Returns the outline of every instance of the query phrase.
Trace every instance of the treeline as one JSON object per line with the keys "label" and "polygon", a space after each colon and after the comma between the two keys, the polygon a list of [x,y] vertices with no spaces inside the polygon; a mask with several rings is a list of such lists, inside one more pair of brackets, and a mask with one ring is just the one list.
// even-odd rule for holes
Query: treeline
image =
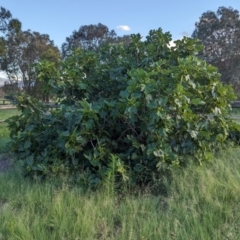
{"label": "treeline", "polygon": [[[0,9],[0,69],[6,73],[10,81],[5,86],[5,91],[14,92],[21,90],[44,101],[49,101],[49,96],[45,94],[45,84],[39,80],[36,64],[42,61],[51,61],[56,67],[60,66],[61,60],[72,54],[74,49],[78,48],[98,52],[101,46],[112,44],[119,44],[128,45],[131,41],[130,35],[118,36],[114,30],[110,30],[107,26],[101,23],[81,26],[70,35],[62,45],[60,50],[55,44],[53,40],[51,40],[49,35],[30,30],[24,31],[21,27],[21,22],[17,19],[13,18],[11,12],[2,7]],[[236,93],[240,96],[240,16],[238,11],[230,7],[219,7],[216,13],[212,11],[208,11],[202,14],[199,20],[195,25],[195,29],[191,38],[198,38],[203,46],[202,50],[197,56],[218,68],[221,75],[222,82],[233,85]],[[19,89],[19,82],[22,83]]]}

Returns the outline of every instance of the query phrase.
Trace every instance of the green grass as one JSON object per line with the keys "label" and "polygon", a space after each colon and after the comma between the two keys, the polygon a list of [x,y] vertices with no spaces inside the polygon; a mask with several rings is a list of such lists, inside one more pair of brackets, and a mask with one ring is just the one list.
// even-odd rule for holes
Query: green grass
{"label": "green grass", "polygon": [[0,109],[0,153],[7,151],[7,149],[6,145],[9,141],[10,140],[9,135],[9,131],[6,126],[7,124],[3,122],[3,121],[12,116],[19,114],[18,110],[16,109]]}
{"label": "green grass", "polygon": [[17,169],[4,174],[0,174],[0,239],[22,239],[26,240],[39,239],[94,239],[115,239],[119,240],[136,239],[147,239],[151,240],[168,239],[186,240],[191,239],[203,240],[212,239],[216,240],[229,239],[240,240],[240,230],[239,226],[240,218],[240,163],[239,159],[240,153],[240,148],[235,149],[229,149],[202,167],[190,164],[186,169],[174,169],[171,181],[166,179],[165,184],[167,195],[152,195],[148,193],[136,195],[126,194],[125,196],[109,195],[103,189],[96,192],[83,192],[78,186],[72,187],[65,183],[57,185],[52,182],[39,183],[23,178]]}
{"label": "green grass", "polygon": [[19,114],[18,110],[16,109],[0,109],[0,120],[5,120],[10,117],[15,115]]}

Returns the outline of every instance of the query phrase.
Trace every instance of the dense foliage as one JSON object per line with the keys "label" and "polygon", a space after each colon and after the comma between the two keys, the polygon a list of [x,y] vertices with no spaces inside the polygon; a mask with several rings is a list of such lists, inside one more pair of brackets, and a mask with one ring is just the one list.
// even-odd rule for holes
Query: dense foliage
{"label": "dense foliage", "polygon": [[47,83],[46,91],[54,92],[59,97],[59,108],[49,111],[35,99],[25,95],[19,96],[17,105],[22,114],[9,120],[9,126],[11,130],[12,148],[23,165],[28,175],[41,177],[65,173],[69,173],[79,181],[94,187],[113,173],[118,182],[129,180],[131,184],[150,181],[159,176],[159,170],[167,166],[178,165],[184,165],[187,157],[191,156],[199,162],[210,159],[212,151],[227,139],[231,122],[227,116],[231,100],[235,99],[231,86],[225,86],[219,81],[220,77],[216,68],[197,58],[196,54],[202,49],[197,41],[189,38],[184,38],[175,42],[176,46],[170,48],[171,34],[152,29],[144,42],[139,35],[132,35],[130,45],[116,44],[104,46],[97,52],[92,52],[85,50],[76,51],[62,62],[60,70],[56,69],[53,63],[41,62],[38,67],[39,73],[38,78]]}

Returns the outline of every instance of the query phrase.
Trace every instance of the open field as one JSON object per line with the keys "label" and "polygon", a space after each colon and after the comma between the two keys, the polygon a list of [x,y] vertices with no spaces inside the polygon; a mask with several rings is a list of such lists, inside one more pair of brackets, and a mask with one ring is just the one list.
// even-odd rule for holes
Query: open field
{"label": "open field", "polygon": [[[108,185],[95,192],[86,191],[77,185],[70,185],[64,179],[60,181],[36,182],[22,176],[20,167],[16,165],[14,169],[0,173],[0,240],[13,240],[17,239],[28,240],[37,239],[75,240],[79,239],[100,240],[126,240],[130,239],[143,240],[170,240],[174,239],[179,240],[206,240],[210,239],[217,240],[240,240],[240,231],[239,227],[240,217],[240,148],[231,148],[220,151],[213,159],[202,166],[191,163],[184,169],[172,168],[170,177],[163,177],[163,181],[157,185],[155,194],[150,194],[147,188],[143,193],[132,194],[128,191],[120,195],[113,191],[107,191]],[[0,145],[5,150],[5,144],[9,139],[5,124],[0,124]],[[15,109],[0,111],[0,119],[5,119],[18,113]],[[4,155],[0,153],[0,158]]]}
{"label": "open field", "polygon": [[19,114],[17,109],[0,109],[0,120],[5,120],[10,117],[15,115]]}
{"label": "open field", "polygon": [[6,126],[7,124],[3,122],[6,120],[6,119],[12,116],[19,114],[17,110],[18,109],[0,109],[0,153],[1,153],[6,151],[6,147],[7,141],[8,143],[10,139],[9,136],[9,131]]}

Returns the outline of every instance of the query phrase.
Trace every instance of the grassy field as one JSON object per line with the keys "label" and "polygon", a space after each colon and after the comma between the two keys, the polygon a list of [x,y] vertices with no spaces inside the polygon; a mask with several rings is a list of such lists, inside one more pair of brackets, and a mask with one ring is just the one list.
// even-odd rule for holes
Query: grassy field
{"label": "grassy field", "polygon": [[12,116],[19,114],[18,110],[16,109],[0,109],[0,120],[4,120]]}
{"label": "grassy field", "polygon": [[203,166],[190,165],[185,169],[174,169],[171,181],[166,178],[164,182],[166,190],[165,195],[152,195],[148,193],[136,195],[127,194],[123,197],[116,194],[108,194],[103,189],[96,192],[84,192],[77,186],[70,186],[66,183],[56,184],[52,182],[38,183],[22,178],[18,169],[0,175],[0,239],[20,239],[24,240],[41,239],[117,239],[121,240],[132,239],[147,239],[151,240],[168,239],[194,239],[203,240],[212,239],[216,240],[229,239],[240,240],[240,230],[239,226],[240,218],[240,163],[239,159],[240,153],[240,148],[227,150],[223,152],[209,163]]}
{"label": "grassy field", "polygon": [[165,178],[160,187],[162,194],[151,195],[147,190],[143,193],[135,194],[127,193],[121,196],[103,189],[96,192],[86,192],[78,186],[70,186],[66,181],[58,182],[54,181],[42,182],[34,182],[22,177],[19,166],[5,173],[0,173],[0,240],[43,240],[47,239],[66,240],[136,240],[209,240],[240,240],[240,230],[239,226],[240,218],[240,163],[239,159],[240,153],[240,147],[222,150],[212,161],[200,166],[192,164],[183,169],[172,169],[172,178]]}
{"label": "grassy field", "polygon": [[9,135],[9,131],[6,126],[8,126],[4,122],[6,119],[12,116],[19,114],[17,110],[18,109],[0,109],[0,153],[7,151],[6,145],[9,140],[10,140]]}

